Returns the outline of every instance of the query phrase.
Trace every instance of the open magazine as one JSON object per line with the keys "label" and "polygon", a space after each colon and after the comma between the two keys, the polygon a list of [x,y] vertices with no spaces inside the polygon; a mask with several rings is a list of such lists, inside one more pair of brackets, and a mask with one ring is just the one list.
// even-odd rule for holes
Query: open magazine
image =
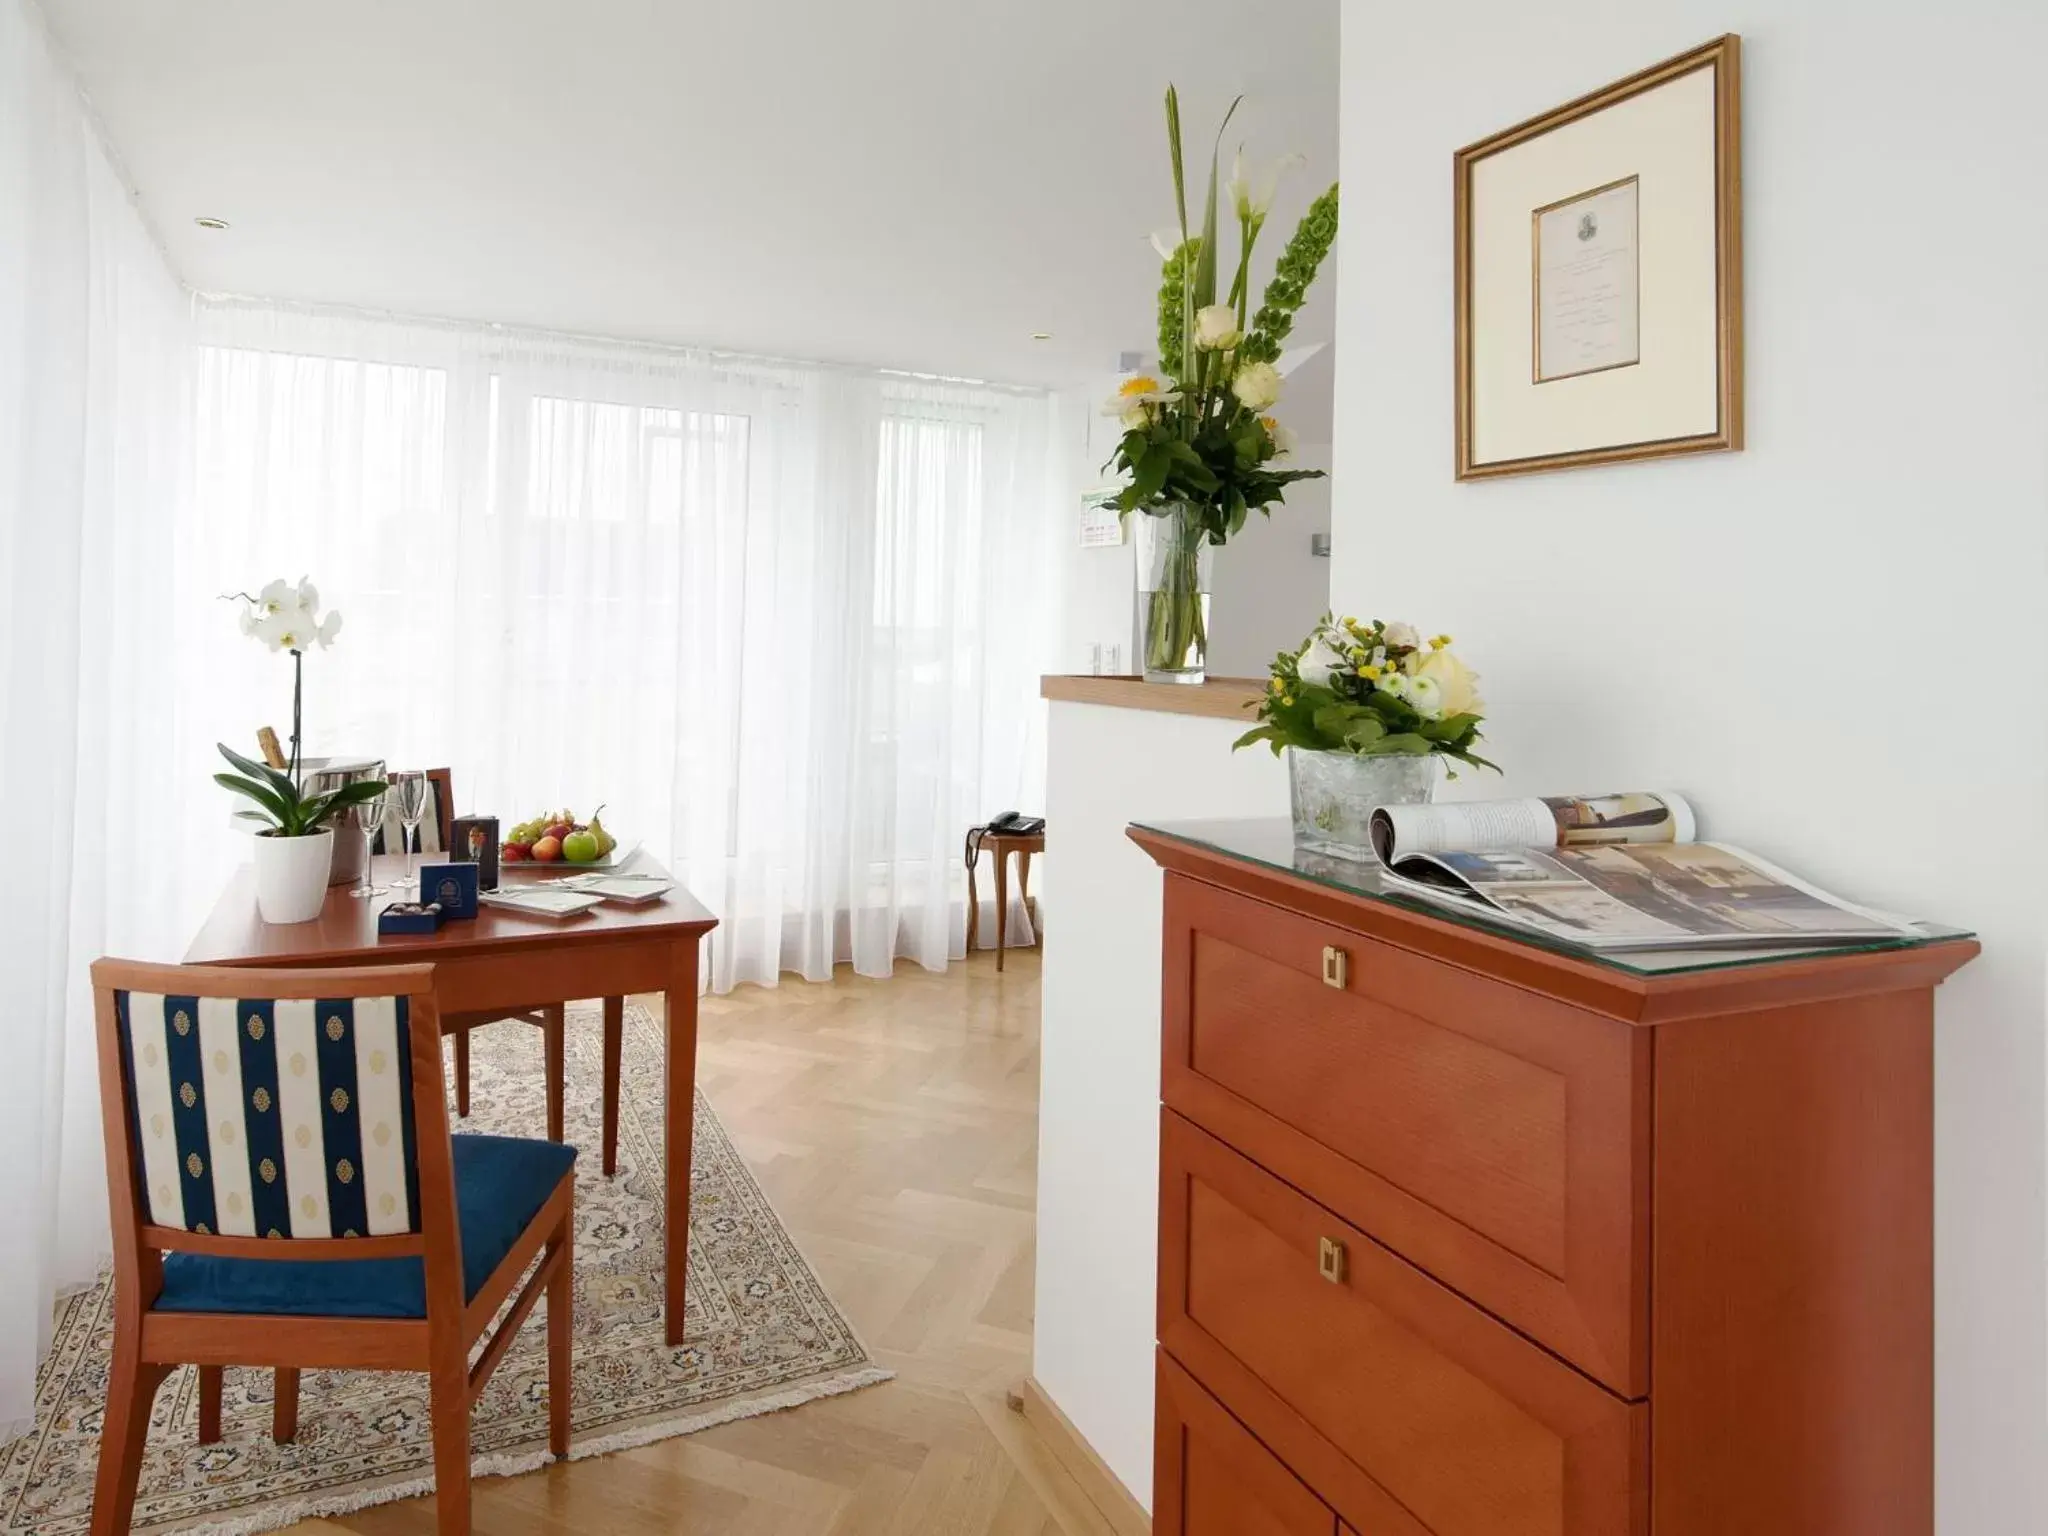
{"label": "open magazine", "polygon": [[1372,818],[1372,836],[1386,888],[1456,909],[1484,908],[1490,916],[1548,937],[1596,950],[1662,949],[1851,943],[1920,933],[1911,923],[1842,901],[1743,851],[1724,844],[1697,842],[1694,812],[1680,795],[1659,792],[1381,807]]}

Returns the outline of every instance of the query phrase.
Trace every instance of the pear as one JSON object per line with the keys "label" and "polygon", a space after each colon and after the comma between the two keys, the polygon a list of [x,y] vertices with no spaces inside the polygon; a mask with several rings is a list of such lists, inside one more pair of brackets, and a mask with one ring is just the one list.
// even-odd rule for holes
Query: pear
{"label": "pear", "polygon": [[607,857],[617,846],[617,839],[601,826],[600,813],[603,808],[601,805],[592,816],[586,830],[597,840],[597,858]]}

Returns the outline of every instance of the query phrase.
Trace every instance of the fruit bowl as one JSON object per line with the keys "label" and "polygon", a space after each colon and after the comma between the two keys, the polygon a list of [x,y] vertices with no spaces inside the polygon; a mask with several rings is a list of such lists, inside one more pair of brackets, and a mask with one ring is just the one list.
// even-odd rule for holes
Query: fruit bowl
{"label": "fruit bowl", "polygon": [[637,847],[623,845],[602,825],[600,808],[584,823],[570,811],[545,814],[511,826],[500,848],[501,874],[542,874],[617,869],[631,858]]}

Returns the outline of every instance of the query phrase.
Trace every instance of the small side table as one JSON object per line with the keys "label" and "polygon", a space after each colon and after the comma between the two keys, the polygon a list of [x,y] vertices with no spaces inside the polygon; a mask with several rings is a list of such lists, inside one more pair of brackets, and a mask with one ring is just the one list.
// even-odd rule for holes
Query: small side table
{"label": "small side table", "polygon": [[[1028,905],[1028,882],[1031,857],[1045,850],[1044,833],[1025,835],[990,832],[982,839],[981,850],[993,856],[995,871],[995,899],[997,907],[997,971],[1003,971],[1007,931],[1008,862],[1012,854],[1017,855],[1020,899]],[[978,935],[978,862],[969,868],[968,936],[970,952]]]}

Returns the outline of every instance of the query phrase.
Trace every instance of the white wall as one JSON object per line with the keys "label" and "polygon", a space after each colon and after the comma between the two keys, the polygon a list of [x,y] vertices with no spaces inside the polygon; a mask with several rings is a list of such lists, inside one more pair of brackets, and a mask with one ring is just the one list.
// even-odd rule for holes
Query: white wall
{"label": "white wall", "polygon": [[1060,888],[1056,937],[1044,954],[1034,1377],[1141,1502],[1150,1502],[1156,1253],[1162,878],[1154,863],[1124,835],[1132,819],[1286,815],[1285,767],[1266,750],[1229,751],[1240,726],[1231,721],[1054,702],[1049,727],[1048,818],[1056,832]]}
{"label": "white wall", "polygon": [[[1334,593],[1338,606],[1451,630],[1486,679],[1489,755],[1512,766],[1507,788],[1528,791],[1672,783],[1694,793],[1711,828],[1860,898],[1979,928],[1986,953],[1940,993],[1937,1090],[1938,1502],[1942,1536],[2035,1536],[2048,1527],[2048,1244],[2044,1239],[2044,859],[2048,859],[2048,655],[2039,620],[2048,600],[2048,403],[2048,125],[2038,61],[2048,49],[2048,9],[2033,0],[1908,3],[1468,0],[1459,6],[1377,6],[1343,37],[1343,170]],[[1749,449],[1741,454],[1460,485],[1452,481],[1451,156],[1454,148],[1728,30],[1743,32]],[[1940,809],[1996,811],[1961,837],[1937,824]]]}
{"label": "white wall", "polygon": [[[1061,672],[1093,672],[1091,646],[1103,647],[1102,671],[1133,671],[1134,570],[1131,542],[1115,547],[1081,548],[1078,542],[1082,495],[1113,482],[1104,465],[1117,446],[1117,422],[1103,415],[1100,408],[1121,381],[1121,375],[1105,374],[1086,388],[1059,395],[1059,426],[1068,456],[1062,498],[1056,510],[1059,610],[1055,667]],[[1110,668],[1107,647],[1120,646],[1120,667]]]}
{"label": "white wall", "polygon": [[[1296,649],[1328,605],[1331,559],[1310,554],[1311,535],[1331,533],[1332,483],[1328,478],[1298,482],[1290,488],[1285,503],[1272,509],[1270,516],[1251,515],[1242,533],[1216,554],[1209,671],[1219,677],[1264,677],[1276,653],[1284,647]],[[1303,445],[1295,459],[1302,468],[1327,468],[1331,461],[1331,444]]]}

